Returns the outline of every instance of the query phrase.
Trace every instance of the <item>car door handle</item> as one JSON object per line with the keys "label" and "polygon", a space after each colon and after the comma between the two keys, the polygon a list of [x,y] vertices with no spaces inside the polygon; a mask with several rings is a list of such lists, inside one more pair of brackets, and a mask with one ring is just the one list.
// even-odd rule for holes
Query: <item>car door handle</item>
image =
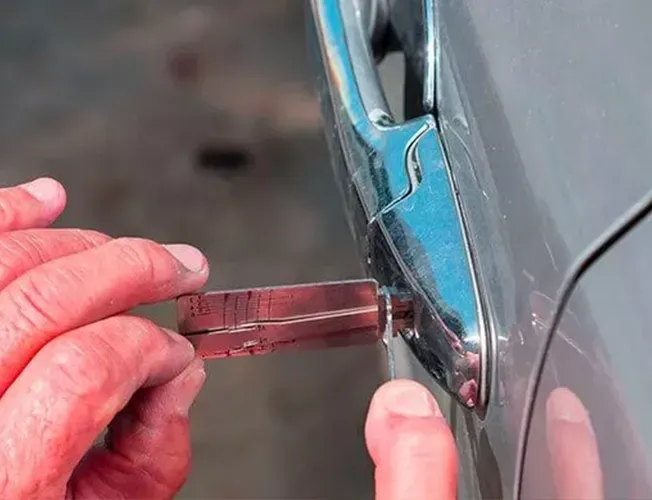
{"label": "car door handle", "polygon": [[[363,210],[369,234],[378,234],[380,243],[370,242],[370,271],[384,285],[395,286],[393,275],[408,290],[418,303],[414,328],[402,332],[402,336],[420,362],[437,381],[465,407],[475,409],[481,416],[489,399],[491,345],[473,267],[473,262],[451,173],[445,158],[434,117],[429,114],[398,124],[391,115],[380,84],[371,47],[369,26],[362,17],[363,10],[356,0],[311,0],[310,32],[319,72],[317,79],[327,131],[327,136],[340,186],[355,191]],[[431,72],[426,71],[425,86],[432,86]],[[432,15],[432,9],[428,6],[423,10],[427,17]],[[426,44],[432,45],[431,32],[426,38]],[[376,245],[385,246],[381,252]]]}

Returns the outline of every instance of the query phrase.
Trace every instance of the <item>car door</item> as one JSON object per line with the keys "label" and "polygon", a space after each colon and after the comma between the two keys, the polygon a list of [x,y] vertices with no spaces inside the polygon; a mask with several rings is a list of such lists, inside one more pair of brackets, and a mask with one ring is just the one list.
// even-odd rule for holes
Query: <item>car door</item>
{"label": "car door", "polygon": [[[548,325],[542,318],[553,318],[564,281],[588,247],[652,187],[652,171],[648,165],[651,125],[652,70],[647,61],[647,28],[642,19],[649,14],[647,4],[616,5],[610,2],[583,1],[568,3],[515,2],[510,0],[488,3],[438,0],[439,80],[438,108],[442,133],[467,215],[480,269],[491,269],[490,310],[496,334],[504,339],[499,355],[497,382],[505,398],[500,402],[504,419],[501,431],[487,427],[492,450],[498,458],[504,491],[513,491],[519,449],[514,447],[525,431],[519,418],[527,408],[526,385]],[[550,363],[567,374],[568,384],[584,376],[612,389],[579,394],[588,400],[594,415],[609,415],[613,408],[624,408],[619,396],[621,383],[612,386],[611,364],[607,360],[601,377],[574,356],[574,340],[589,354],[602,342],[613,347],[603,350],[608,360],[618,335],[615,330],[582,327],[568,337],[556,337],[556,351],[550,355]],[[639,265],[639,271],[620,278],[620,292],[612,291],[609,280],[596,278],[588,295],[604,296],[639,289],[651,276]],[[619,452],[611,454],[610,474],[631,479],[627,446],[600,427],[598,434],[603,447],[620,442]],[[540,479],[523,492],[525,499],[545,495],[546,474],[529,474]],[[575,313],[573,308],[563,312],[565,324],[585,324],[586,313]],[[608,315],[617,321],[632,317],[630,308],[610,307]],[[528,457],[545,455],[547,448],[540,443],[528,446]],[[545,407],[538,400],[534,414],[540,423]],[[610,481],[612,495],[617,493],[623,485]],[[645,249],[645,236],[639,236],[639,245]],[[594,310],[597,299],[588,299]],[[573,313],[582,319],[573,322]],[[484,241],[498,242],[491,247]]]}
{"label": "car door", "polygon": [[[529,431],[524,468],[523,497],[568,497],[581,491],[603,492],[604,498],[652,498],[650,459],[652,437],[648,417],[652,409],[647,393],[652,385],[652,373],[647,360],[650,326],[648,315],[652,290],[652,282],[649,278],[649,258],[652,239],[652,217],[648,216],[621,238],[574,283],[569,300],[561,313],[543,369],[534,406],[532,423]],[[551,408],[551,393],[561,387],[568,389],[577,397],[588,414],[590,428],[576,418],[576,411],[572,409],[570,419],[554,418],[555,411],[564,417],[570,410]],[[549,326],[550,317],[543,313],[539,321]],[[597,447],[587,445],[593,439]]]}
{"label": "car door", "polygon": [[[613,320],[642,313],[642,307],[606,307],[610,280],[586,274],[591,290],[574,294],[568,309],[560,310],[559,298],[572,283],[567,278],[582,264],[586,251],[652,188],[652,170],[647,163],[652,149],[652,67],[648,62],[650,5],[588,0],[560,3],[501,0],[494,2],[461,2],[454,0],[387,1],[370,8],[364,1],[356,16],[372,41],[365,50],[399,47],[406,55],[406,109],[409,127],[428,115],[436,121],[436,137],[427,146],[442,153],[454,199],[431,189],[429,196],[435,212],[416,207],[430,224],[427,234],[436,234],[438,243],[427,249],[443,263],[471,272],[470,280],[457,280],[463,296],[478,305],[480,371],[476,378],[456,362],[456,351],[439,348],[447,330],[421,325],[426,344],[415,345],[408,334],[397,350],[397,371],[430,384],[445,408],[460,450],[460,495],[464,497],[504,498],[519,493],[521,472],[540,480],[523,483],[525,498],[545,496],[553,482],[550,474],[534,474],[547,463],[547,448],[539,433],[527,434],[534,367],[556,314],[563,315],[562,326],[574,332],[557,334],[544,371],[563,373],[565,383],[576,387],[598,419],[597,437],[602,448],[620,443],[608,463],[614,474],[624,478],[640,477],[628,463],[646,464],[650,451],[636,436],[641,414],[622,393],[625,381],[632,377],[621,360],[617,365],[610,360],[615,346],[623,342],[620,331],[585,325],[598,307]],[[328,73],[322,84],[331,149],[345,167],[338,170],[350,206],[360,207],[353,226],[372,274],[384,282],[414,289],[414,280],[402,278],[406,266],[377,264],[399,260],[415,246],[396,247],[391,240],[410,240],[406,232],[389,233],[373,225],[397,205],[385,181],[356,183],[355,176],[382,172],[392,185],[418,192],[424,186],[402,176],[393,177],[389,163],[375,162],[373,148],[354,157],[349,153],[360,123],[354,121],[343,135],[339,116],[352,95],[365,113],[386,108],[370,65],[357,72],[357,85],[348,86],[344,73],[333,62],[338,53],[324,63]],[[621,290],[644,290],[651,272],[638,265],[618,282]],[[485,384],[478,405],[468,405],[459,392],[466,380]],[[455,313],[467,307],[451,285],[439,299]],[[433,279],[419,282],[437,288],[446,272],[427,259],[416,267],[430,270]],[[438,155],[420,156],[420,175],[427,176],[441,167]],[[608,431],[614,407],[626,414],[623,433]],[[552,387],[541,385],[532,420],[539,423],[546,410],[541,400]],[[339,50],[349,53],[356,44],[347,30]],[[379,43],[378,25],[389,27],[390,43]],[[462,231],[464,245],[450,245],[449,232]],[[456,205],[457,224],[439,215],[452,207]],[[631,354],[633,366],[644,366],[641,349]],[[335,26],[343,19],[341,11],[327,10]],[[608,491],[616,493],[623,483],[609,479]],[[650,248],[650,242],[640,235],[638,248]],[[644,473],[638,492],[649,493]],[[465,335],[461,343],[468,349],[470,335]],[[346,97],[332,105],[333,94]],[[443,320],[456,333],[453,321]],[[403,150],[408,161],[409,140]]]}

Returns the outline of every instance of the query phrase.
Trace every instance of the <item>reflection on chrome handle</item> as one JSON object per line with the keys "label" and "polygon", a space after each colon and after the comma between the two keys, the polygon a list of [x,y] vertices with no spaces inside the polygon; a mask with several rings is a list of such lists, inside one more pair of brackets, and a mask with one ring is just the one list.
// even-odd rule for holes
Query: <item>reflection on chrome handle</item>
{"label": "reflection on chrome handle", "polygon": [[[482,412],[489,396],[489,343],[462,218],[451,175],[443,153],[434,118],[428,115],[400,124],[395,123],[382,92],[369,42],[368,30],[364,26],[357,0],[312,0],[312,24],[316,55],[321,61],[321,73],[318,78],[328,137],[341,189],[355,192],[364,213],[367,233],[381,235],[369,241],[370,270],[383,285],[407,287],[419,304],[414,329],[403,332],[403,337],[425,368],[465,406]],[[383,252],[375,248],[376,244],[384,246]]]}

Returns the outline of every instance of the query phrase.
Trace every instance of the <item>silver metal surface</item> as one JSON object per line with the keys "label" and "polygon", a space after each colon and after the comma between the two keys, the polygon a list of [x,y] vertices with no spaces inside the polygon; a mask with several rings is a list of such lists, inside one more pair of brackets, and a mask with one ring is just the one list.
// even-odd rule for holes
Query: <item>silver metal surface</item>
{"label": "silver metal surface", "polygon": [[202,358],[207,359],[267,354],[281,350],[301,350],[371,344],[382,339],[385,343],[400,330],[412,328],[412,302],[407,295],[393,295],[386,289],[379,290],[377,281],[371,280],[345,281],[200,293],[181,296],[177,300],[178,329],[181,334],[188,337]]}
{"label": "silver metal surface", "polygon": [[[465,406],[482,411],[489,399],[490,377],[489,362],[490,340],[487,334],[461,213],[457,200],[453,180],[443,154],[434,117],[427,115],[398,125],[392,117],[379,84],[366,30],[354,1],[312,0],[314,34],[323,71],[320,76],[321,96],[328,127],[334,132],[328,136],[339,182],[344,194],[358,200],[367,231],[377,230],[388,249],[387,258],[369,258],[369,271],[384,285],[393,286],[386,268],[391,268],[418,303],[414,334],[404,337],[413,352],[432,376]],[[367,252],[372,254],[371,243],[367,241]]]}
{"label": "silver metal surface", "polygon": [[431,113],[434,111],[436,90],[435,86],[436,78],[436,62],[437,58],[436,54],[437,48],[436,42],[435,21],[435,0],[421,0],[423,4],[424,15],[423,20],[424,37],[423,76],[423,93],[422,100],[424,112]]}
{"label": "silver metal surface", "polygon": [[395,335],[394,320],[394,312],[392,302],[392,296],[390,290],[385,287],[380,290],[385,309],[385,323],[382,338],[386,348],[388,361],[388,369],[389,379],[392,380],[396,377],[396,366],[393,340]]}

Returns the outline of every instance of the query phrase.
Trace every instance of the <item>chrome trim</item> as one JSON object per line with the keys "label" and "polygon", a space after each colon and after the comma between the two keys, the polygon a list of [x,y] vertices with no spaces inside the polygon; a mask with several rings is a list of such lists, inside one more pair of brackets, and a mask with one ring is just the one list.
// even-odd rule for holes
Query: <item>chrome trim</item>
{"label": "chrome trim", "polygon": [[424,33],[423,82],[423,107],[425,113],[432,113],[435,109],[435,94],[436,90],[435,83],[436,78],[435,69],[435,64],[438,59],[437,54],[435,23],[435,9],[434,0],[423,0],[424,20]]}
{"label": "chrome trim", "polygon": [[[338,172],[337,177],[345,193],[352,186],[363,209],[369,235],[376,227],[388,249],[388,259],[370,258],[369,271],[385,286],[407,288],[419,304],[414,330],[402,336],[419,360],[444,388],[465,406],[483,412],[489,396],[489,343],[468,245],[452,177],[443,153],[434,119],[430,114],[398,125],[391,116],[379,82],[361,10],[356,0],[312,0],[312,23],[324,74],[319,76],[322,103],[327,123],[327,134]],[[434,67],[431,74],[428,85],[434,85]],[[388,278],[390,266],[397,278]]]}
{"label": "chrome trim", "polygon": [[382,337],[382,341],[385,345],[387,354],[388,364],[388,373],[390,380],[396,379],[396,368],[394,348],[394,320],[393,318],[394,314],[392,304],[392,295],[390,289],[387,287],[383,287],[379,290],[379,294],[382,298],[384,304],[385,318],[385,323]]}

